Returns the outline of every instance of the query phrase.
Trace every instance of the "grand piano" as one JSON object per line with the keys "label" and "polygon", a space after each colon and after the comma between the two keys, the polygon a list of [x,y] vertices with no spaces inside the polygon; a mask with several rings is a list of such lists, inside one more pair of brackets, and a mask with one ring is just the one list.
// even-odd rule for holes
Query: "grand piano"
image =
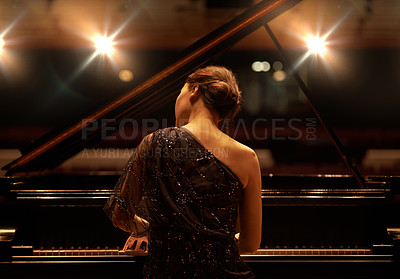
{"label": "grand piano", "polygon": [[[200,40],[185,50],[177,61],[140,85],[70,127],[46,135],[22,150],[21,156],[2,168],[7,171],[6,176],[0,178],[0,262],[1,278],[70,278],[74,276],[90,278],[101,278],[121,276],[139,278],[146,255],[144,251],[121,251],[127,235],[113,226],[101,209],[118,179],[120,172],[58,172],[53,169],[94,142],[101,140],[103,125],[114,128],[124,119],[130,117],[139,118],[149,114],[152,109],[176,96],[176,85],[197,66],[207,64],[217,55],[254,30],[264,26],[284,56],[284,52],[266,23],[297,4],[300,0],[260,1],[261,2]],[[242,256],[260,278],[396,278],[400,271],[399,264],[400,223],[394,214],[399,211],[400,178],[388,176],[362,177],[346,155],[334,133],[319,117],[351,171],[352,175],[283,175],[263,174],[262,200],[263,204],[263,232],[261,245],[257,252]],[[298,76],[299,85],[307,97],[308,89]],[[114,119],[107,123],[102,119]]]}

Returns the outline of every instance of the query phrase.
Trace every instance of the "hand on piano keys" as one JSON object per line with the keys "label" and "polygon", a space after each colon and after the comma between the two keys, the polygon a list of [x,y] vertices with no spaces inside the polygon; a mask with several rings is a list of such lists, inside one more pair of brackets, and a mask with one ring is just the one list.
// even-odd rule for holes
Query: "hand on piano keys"
{"label": "hand on piano keys", "polygon": [[146,251],[148,246],[148,237],[147,235],[142,237],[137,237],[129,236],[123,248],[123,251],[125,251],[129,248],[135,247],[134,248],[134,250],[142,250]]}

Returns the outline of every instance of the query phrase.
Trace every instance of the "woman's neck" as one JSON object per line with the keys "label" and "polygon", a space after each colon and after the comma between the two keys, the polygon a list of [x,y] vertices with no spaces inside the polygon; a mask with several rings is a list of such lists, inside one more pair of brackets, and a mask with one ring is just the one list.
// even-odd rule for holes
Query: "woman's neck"
{"label": "woman's neck", "polygon": [[218,117],[215,116],[211,111],[207,109],[203,109],[192,113],[189,118],[188,124],[184,126],[197,135],[195,136],[204,137],[208,138],[207,137],[212,135],[216,135],[219,131],[218,124]]}

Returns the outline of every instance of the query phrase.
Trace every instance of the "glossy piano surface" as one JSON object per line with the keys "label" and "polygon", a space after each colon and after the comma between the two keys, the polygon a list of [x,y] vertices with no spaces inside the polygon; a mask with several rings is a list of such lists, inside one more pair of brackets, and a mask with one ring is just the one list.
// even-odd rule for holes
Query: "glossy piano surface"
{"label": "glossy piano surface", "polygon": [[[378,278],[375,272],[389,276],[397,268],[395,250],[395,243],[388,233],[388,228],[399,226],[391,214],[399,208],[397,201],[398,177],[367,177],[367,187],[361,190],[352,176],[327,175],[287,176],[264,175],[262,192],[263,206],[263,237],[260,249],[255,253],[242,257],[260,274],[274,277],[280,270],[290,268],[302,273],[309,266],[317,278],[332,278],[333,274],[339,275],[338,270],[346,271],[349,278]],[[124,269],[131,263],[140,267],[143,263],[146,255],[144,252],[121,252],[127,234],[115,228],[103,213],[102,206],[118,178],[117,173],[99,175],[56,175],[1,178],[1,187],[8,187],[9,191],[3,195],[3,200],[7,200],[7,209],[10,213],[5,224],[18,228],[12,243],[12,257],[7,266],[22,264],[33,267],[34,263],[49,264],[63,269],[70,265],[93,263],[119,266]]]}

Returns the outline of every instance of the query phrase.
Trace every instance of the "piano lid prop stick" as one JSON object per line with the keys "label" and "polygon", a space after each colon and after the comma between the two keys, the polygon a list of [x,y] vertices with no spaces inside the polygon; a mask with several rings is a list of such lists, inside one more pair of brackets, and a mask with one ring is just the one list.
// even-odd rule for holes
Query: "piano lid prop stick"
{"label": "piano lid prop stick", "polygon": [[313,104],[310,98],[310,91],[307,86],[301,78],[295,68],[292,67],[292,64],[289,59],[285,54],[283,49],[276,37],[270,28],[268,24],[264,24],[264,27],[268,33],[278,50],[280,54],[284,64],[290,69],[292,69],[293,76],[306,97],[309,104],[316,115],[321,124],[327,132],[329,136],[346,165],[352,172],[358,183],[362,189],[366,187],[364,178],[362,176],[355,165],[350,158],[346,153],[339,139],[331,127],[327,125]]}

